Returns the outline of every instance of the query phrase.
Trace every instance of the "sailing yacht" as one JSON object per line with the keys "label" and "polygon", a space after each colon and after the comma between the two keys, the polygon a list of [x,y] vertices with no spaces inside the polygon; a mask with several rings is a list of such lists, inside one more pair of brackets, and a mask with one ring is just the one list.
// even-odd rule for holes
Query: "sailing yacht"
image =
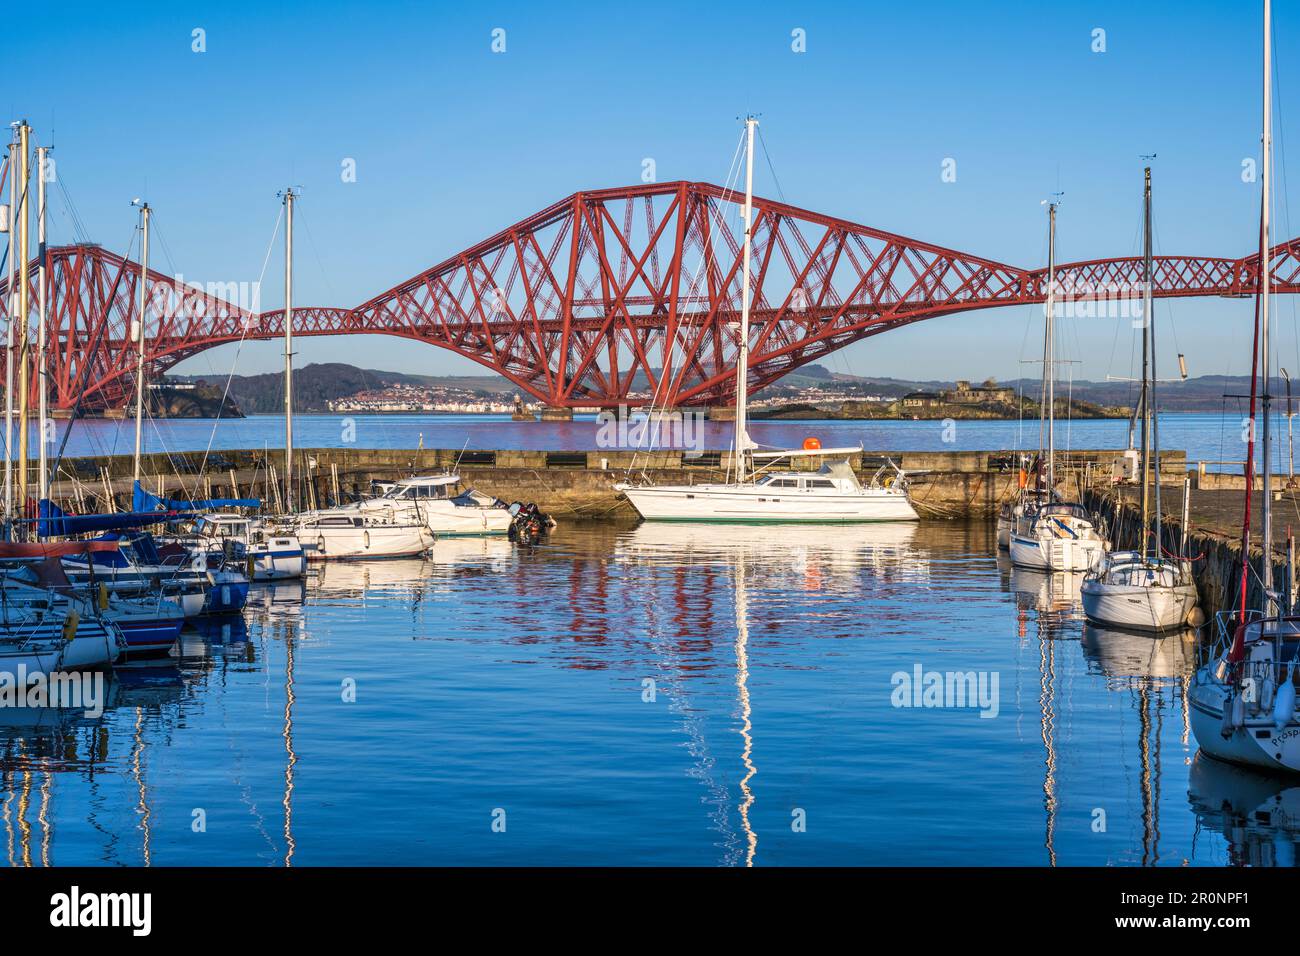
{"label": "sailing yacht", "polygon": [[386,508],[360,512],[341,508],[296,512],[294,506],[292,336],[293,312],[293,233],[296,193],[291,186],[281,193],[285,208],[286,237],[285,248],[285,302],[284,325],[285,389],[285,443],[284,476],[286,515],[278,521],[266,523],[267,533],[280,538],[296,537],[309,560],[409,557],[422,554],[434,545],[434,535],[422,519],[406,510]]}
{"label": "sailing yacht", "polygon": [[[728,481],[690,485],[614,484],[614,489],[624,494],[640,515],[647,520],[773,522],[858,522],[916,520],[918,516],[908,497],[906,476],[900,467],[883,480],[880,471],[866,486],[857,479],[847,457],[862,451],[861,447],[824,449],[811,439],[804,449],[760,452],[746,430],[753,223],[753,148],[757,118],[746,118],[746,177],[740,323],[736,371],[734,478]],[[823,460],[820,471],[773,470],[776,461],[794,462],[811,456]]]}
{"label": "sailing yacht", "polygon": [[1040,495],[1023,497],[1018,514],[1010,515],[1009,552],[1012,563],[1020,567],[1049,571],[1079,572],[1090,569],[1108,547],[1088,511],[1079,503],[1061,500],[1055,481],[1055,344],[1054,340],[1055,246],[1056,202],[1049,202],[1049,258],[1047,282],[1040,437],[1046,437],[1046,447],[1038,456],[1043,469]]}
{"label": "sailing yacht", "polygon": [[[1218,759],[1270,769],[1300,772],[1300,723],[1296,709],[1296,681],[1300,651],[1300,617],[1280,611],[1280,596],[1275,589],[1272,557],[1271,356],[1269,344],[1269,297],[1272,265],[1269,227],[1271,172],[1271,2],[1264,0],[1262,182],[1260,231],[1260,285],[1257,293],[1254,349],[1260,364],[1253,364],[1247,445],[1245,507],[1241,554],[1240,600],[1236,609],[1216,614],[1216,635],[1208,660],[1196,673],[1189,695],[1192,730],[1203,753]],[[1252,489],[1255,467],[1256,390],[1262,377],[1262,515],[1260,538],[1263,553],[1257,575],[1263,596],[1257,607],[1249,607]]]}
{"label": "sailing yacht", "polygon": [[[1156,362],[1152,289],[1151,168],[1144,170],[1144,248],[1142,376],[1138,410],[1141,424],[1141,494],[1140,547],[1133,551],[1108,552],[1086,577],[1081,587],[1082,604],[1089,620],[1095,623],[1145,631],[1162,631],[1181,628],[1188,624],[1197,604],[1197,591],[1188,561],[1165,556],[1162,528],[1161,485],[1157,414],[1155,410]],[[1154,476],[1154,542],[1150,534],[1152,503],[1151,487]],[[1188,491],[1184,488],[1184,510]],[[1182,521],[1185,538],[1187,520]]]}

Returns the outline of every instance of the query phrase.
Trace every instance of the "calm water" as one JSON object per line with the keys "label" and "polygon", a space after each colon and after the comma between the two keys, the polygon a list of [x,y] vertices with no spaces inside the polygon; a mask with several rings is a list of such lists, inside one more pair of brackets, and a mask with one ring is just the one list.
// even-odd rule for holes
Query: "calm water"
{"label": "calm water", "polygon": [[[22,727],[14,712],[0,712],[4,852],[14,864],[581,864],[1223,864],[1294,860],[1297,788],[1195,760],[1182,697],[1195,646],[1180,636],[1160,641],[1084,628],[1071,579],[1013,572],[994,556],[988,526],[930,523],[856,528],[563,527],[532,551],[501,541],[440,541],[431,560],[328,565],[305,584],[260,589],[244,619],[188,634],[179,660],[117,672],[112,708],[100,719]],[[973,707],[894,707],[895,675],[916,669],[998,676],[997,715],[986,719]],[[197,809],[206,815],[206,833],[194,830]]]}
{"label": "calm water", "polygon": [[[516,423],[503,416],[409,415],[296,415],[295,442],[300,447],[416,448],[421,442],[431,448],[515,449],[534,450],[597,450],[601,436],[595,416],[581,416],[570,423]],[[861,443],[866,449],[891,451],[1004,450],[1038,447],[1037,421],[961,421],[948,433],[939,421],[811,422],[754,422],[750,432],[762,445],[796,448],[808,435],[818,435],[826,447]],[[147,451],[175,451],[270,448],[283,448],[283,419],[278,416],[255,416],[240,420],[161,420],[146,424]],[[1183,414],[1162,416],[1161,441],[1165,449],[1186,450],[1191,461],[1240,461],[1245,457],[1240,418],[1235,408],[1221,414]],[[134,445],[133,421],[77,421],[66,446],[68,455],[130,454]],[[1058,423],[1058,448],[1121,448],[1127,444],[1126,420],[1090,420]],[[731,447],[734,425],[718,422],[704,424],[702,447],[717,450]],[[1275,447],[1280,471],[1285,471],[1285,440]],[[56,444],[62,442],[67,422],[58,422]],[[1280,422],[1277,433],[1285,437],[1285,421]]]}

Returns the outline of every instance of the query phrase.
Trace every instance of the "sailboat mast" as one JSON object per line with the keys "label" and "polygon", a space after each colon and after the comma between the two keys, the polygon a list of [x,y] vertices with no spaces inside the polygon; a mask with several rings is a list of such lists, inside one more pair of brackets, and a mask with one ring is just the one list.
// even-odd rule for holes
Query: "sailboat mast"
{"label": "sailboat mast", "polygon": [[9,186],[9,209],[7,271],[7,291],[8,301],[6,311],[5,416],[4,515],[5,540],[10,538],[13,513],[13,431],[15,318],[17,311],[17,298],[15,290],[16,229],[17,173],[15,162],[17,158],[17,140],[16,132],[11,137],[8,174]]}
{"label": "sailboat mast", "polygon": [[1163,553],[1161,479],[1159,425],[1157,391],[1158,376],[1157,345],[1152,293],[1154,276],[1152,260],[1153,231],[1151,227],[1151,203],[1150,171],[1148,167],[1147,172],[1147,237],[1146,268],[1147,284],[1146,325],[1145,334],[1149,341],[1149,381],[1146,398],[1150,440],[1149,460],[1152,477],[1152,503],[1154,523],[1154,556],[1158,561]]}
{"label": "sailboat mast", "polygon": [[44,500],[49,498],[47,429],[48,425],[47,357],[48,279],[46,257],[46,170],[48,147],[40,146],[37,150],[38,202],[38,321],[37,372],[39,419],[39,456],[38,479],[39,499]]}
{"label": "sailboat mast", "polygon": [[141,480],[142,433],[144,397],[146,314],[148,299],[148,269],[150,222],[151,212],[149,204],[145,201],[140,208],[142,239],[142,250],[139,285],[139,316],[136,330],[137,352],[136,396],[133,471],[133,481],[138,484]]}
{"label": "sailboat mast", "polygon": [[1152,264],[1151,169],[1147,166],[1144,170],[1144,245],[1143,268],[1142,372],[1139,401],[1141,416],[1140,423],[1141,445],[1141,555],[1145,562],[1149,553],[1151,453],[1150,362],[1150,346],[1152,319]]}
{"label": "sailboat mast", "polygon": [[1049,494],[1055,487],[1055,446],[1054,425],[1055,403],[1055,354],[1054,331],[1055,287],[1055,256],[1056,202],[1051,202],[1049,206],[1048,284],[1046,298],[1045,364],[1044,369],[1047,397],[1047,487]]}
{"label": "sailboat mast", "polygon": [[294,512],[293,457],[292,353],[293,283],[293,217],[295,196],[292,187],[285,190],[284,200],[286,211],[285,288],[284,332],[285,388],[284,406],[285,410],[285,510],[290,513]]}
{"label": "sailboat mast", "polygon": [[30,292],[28,278],[29,205],[26,201],[30,177],[29,158],[29,140],[31,129],[24,120],[19,127],[21,202],[18,223],[19,232],[18,291],[18,412],[18,494],[17,507],[20,514],[25,517],[28,488],[27,466],[29,383],[29,356],[28,327],[30,307]]}
{"label": "sailboat mast", "polygon": [[1260,354],[1262,381],[1261,407],[1263,416],[1261,460],[1263,464],[1261,543],[1263,553],[1261,575],[1265,588],[1265,613],[1273,613],[1271,473],[1272,469],[1271,438],[1271,395],[1270,391],[1271,363],[1269,327],[1270,261],[1271,144],[1272,105],[1271,98],[1271,1],[1264,0],[1262,155],[1262,179],[1260,244]]}
{"label": "sailboat mast", "polygon": [[750,115],[746,120],[747,133],[745,202],[743,208],[744,230],[741,302],[741,315],[736,375],[735,435],[736,481],[743,482],[746,476],[745,457],[749,445],[746,424],[747,412],[747,387],[749,342],[751,251],[753,224],[753,181],[754,135],[758,120]]}

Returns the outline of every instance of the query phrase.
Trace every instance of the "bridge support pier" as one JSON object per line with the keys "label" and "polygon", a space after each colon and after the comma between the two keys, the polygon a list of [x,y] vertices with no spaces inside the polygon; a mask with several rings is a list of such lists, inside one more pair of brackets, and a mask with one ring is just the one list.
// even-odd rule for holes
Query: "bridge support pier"
{"label": "bridge support pier", "polygon": [[707,420],[719,422],[734,422],[736,418],[735,406],[710,406],[707,411]]}
{"label": "bridge support pier", "polygon": [[540,417],[542,421],[554,421],[558,422],[567,421],[572,421],[573,417],[573,409],[569,407],[544,406],[541,411]]}

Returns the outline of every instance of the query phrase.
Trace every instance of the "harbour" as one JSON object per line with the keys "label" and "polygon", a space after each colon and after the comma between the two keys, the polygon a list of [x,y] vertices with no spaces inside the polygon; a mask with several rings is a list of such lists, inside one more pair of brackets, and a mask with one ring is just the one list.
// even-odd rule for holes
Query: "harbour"
{"label": "harbour", "polygon": [[[1300,844],[1300,480],[1296,477],[1294,373],[1300,372],[1300,229],[1289,217],[1287,73],[1298,10],[1277,3],[981,10],[957,2],[871,10],[827,0],[796,9],[662,5],[634,22],[617,8],[336,4],[109,10],[73,1],[67,12],[25,7],[2,14],[11,117],[0,150],[0,850],[11,928],[54,936],[348,941],[467,927],[538,935],[578,905],[620,934],[663,924],[671,891],[725,918],[730,945],[756,913],[826,931],[907,927],[908,937],[1023,940],[1147,928],[1286,931],[1288,881]],[[1211,123],[1178,123],[1192,103]]]}
{"label": "harbour", "polygon": [[[35,864],[363,865],[499,863],[771,865],[872,860],[899,866],[942,864],[953,846],[996,865],[1289,865],[1297,833],[1283,820],[1254,823],[1255,807],[1294,798],[1285,780],[1259,796],[1220,766],[1206,769],[1187,733],[1182,697],[1196,649],[1180,635],[1157,641],[1092,628],[1054,580],[1011,568],[996,556],[987,522],[927,521],[903,528],[783,530],[779,544],[755,528],[724,541],[690,525],[564,524],[532,554],[493,539],[459,539],[431,560],[328,565],[305,583],[258,586],[242,619],[183,635],[179,654],[164,666],[118,668],[105,717],[24,731],[7,727],[6,851]],[[922,670],[1000,673],[999,715],[986,720],[977,708],[894,707],[895,677]],[[948,774],[936,755],[980,768],[977,774]],[[504,835],[490,828],[497,807],[508,814]],[[207,832],[192,831],[196,808],[206,810]],[[571,780],[587,781],[577,813]],[[806,832],[790,829],[798,810],[806,813]],[[1094,830],[1097,807],[1106,810],[1106,830]],[[384,793],[385,813],[373,813],[375,790]],[[948,591],[961,601],[915,600]],[[349,840],[321,838],[344,828]]]}

